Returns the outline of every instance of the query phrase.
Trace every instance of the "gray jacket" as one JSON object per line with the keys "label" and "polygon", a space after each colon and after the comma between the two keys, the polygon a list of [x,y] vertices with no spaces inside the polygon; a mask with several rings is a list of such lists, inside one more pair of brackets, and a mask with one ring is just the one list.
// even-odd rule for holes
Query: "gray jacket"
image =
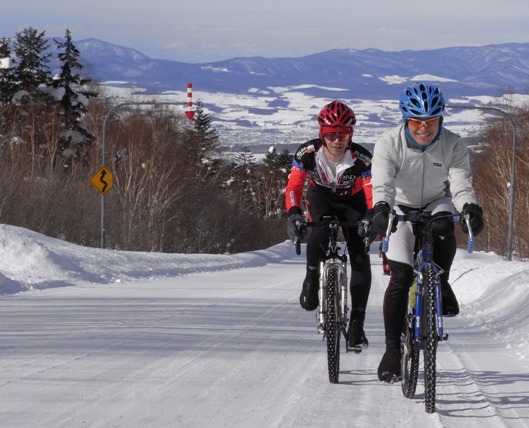
{"label": "gray jacket", "polygon": [[424,151],[414,148],[407,143],[404,125],[400,125],[383,135],[375,144],[372,167],[373,204],[382,201],[386,202],[392,207],[399,205],[415,208],[422,208],[437,199],[446,196],[451,196],[456,210],[461,212],[465,203],[478,203],[472,185],[472,175],[467,147],[461,140],[459,136],[443,127],[439,139]]}

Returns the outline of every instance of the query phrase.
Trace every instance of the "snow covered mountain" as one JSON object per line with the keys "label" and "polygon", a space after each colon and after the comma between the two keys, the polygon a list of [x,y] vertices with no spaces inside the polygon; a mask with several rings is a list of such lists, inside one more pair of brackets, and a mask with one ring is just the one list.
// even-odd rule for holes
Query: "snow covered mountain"
{"label": "snow covered mountain", "polygon": [[235,58],[216,62],[195,64],[149,58],[136,50],[94,39],[88,39],[75,42],[84,63],[89,65],[94,78],[104,81],[119,81],[145,88],[151,92],[160,92],[185,87],[186,83],[192,81],[196,87],[209,92],[225,92],[243,94],[254,88],[262,90],[277,87],[306,85],[301,91],[307,94],[324,97],[336,87],[340,88],[344,98],[380,99],[394,96],[400,92],[403,83],[433,76],[442,81],[444,90],[464,96],[486,95],[497,96],[505,92],[525,93],[529,87],[529,43],[492,45],[480,47],[455,47],[432,50],[391,52],[372,49],[359,50],[351,49],[336,49],[297,58],[269,58],[257,57]]}
{"label": "snow covered mountain", "polygon": [[[101,82],[118,96],[128,97],[132,94],[171,101],[185,101],[187,82],[193,83],[193,96],[202,101],[206,109],[211,115],[222,146],[238,152],[242,146],[249,146],[255,154],[263,154],[273,145],[292,150],[299,144],[317,135],[314,119],[323,105],[333,99],[341,99],[353,108],[358,120],[354,141],[372,145],[382,132],[400,121],[397,103],[403,87],[419,80],[437,82],[450,103],[483,104],[527,103],[529,99],[529,43],[447,48],[436,50],[389,52],[372,49],[360,50],[348,49],[332,50],[297,58],[235,58],[217,62],[194,64],[150,58],[136,50],[94,39],[75,41],[87,74]],[[471,135],[484,117],[479,111],[453,110],[448,112],[445,123],[463,136]],[[502,94],[516,94],[507,99],[502,99]]]}

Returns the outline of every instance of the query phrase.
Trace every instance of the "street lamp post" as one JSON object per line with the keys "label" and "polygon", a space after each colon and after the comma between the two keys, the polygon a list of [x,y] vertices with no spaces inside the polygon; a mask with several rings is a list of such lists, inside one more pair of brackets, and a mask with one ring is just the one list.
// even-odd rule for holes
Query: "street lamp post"
{"label": "street lamp post", "polygon": [[[157,106],[162,105],[188,105],[189,109],[189,100],[187,103],[177,102],[127,102],[119,104],[110,109],[107,113],[104,118],[103,124],[102,139],[102,166],[105,166],[106,154],[106,127],[107,121],[111,114],[117,110],[123,107],[128,106],[153,105]],[[105,194],[101,194],[101,248],[105,249],[106,245],[105,213]],[[191,120],[193,116],[186,111],[186,116]]]}
{"label": "street lamp post", "polygon": [[511,177],[509,185],[509,205],[508,224],[507,247],[507,260],[511,262],[513,251],[513,232],[514,220],[515,198],[515,186],[516,180],[515,171],[516,149],[516,131],[514,122],[510,115],[498,108],[481,106],[457,105],[446,105],[447,108],[460,109],[469,109],[486,111],[490,111],[501,114],[509,120],[512,128],[512,147],[511,170]]}

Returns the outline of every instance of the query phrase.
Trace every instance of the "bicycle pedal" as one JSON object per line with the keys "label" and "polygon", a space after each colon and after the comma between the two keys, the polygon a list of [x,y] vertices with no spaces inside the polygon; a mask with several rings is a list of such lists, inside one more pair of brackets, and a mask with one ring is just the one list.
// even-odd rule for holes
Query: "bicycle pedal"
{"label": "bicycle pedal", "polygon": [[367,349],[368,346],[365,344],[359,344],[357,345],[351,346],[347,346],[347,350],[348,352],[351,351],[357,354],[358,354],[362,352],[362,350]]}
{"label": "bicycle pedal", "polygon": [[383,373],[383,377],[384,377],[382,381],[387,384],[391,385],[402,380],[402,376],[398,375],[391,374],[391,375],[388,373]]}

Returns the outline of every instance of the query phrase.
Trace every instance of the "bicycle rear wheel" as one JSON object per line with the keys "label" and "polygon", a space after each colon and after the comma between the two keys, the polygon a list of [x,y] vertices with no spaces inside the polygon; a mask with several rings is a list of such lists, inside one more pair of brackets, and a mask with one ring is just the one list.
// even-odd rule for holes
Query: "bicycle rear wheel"
{"label": "bicycle rear wheel", "polygon": [[418,379],[420,356],[420,351],[415,349],[414,350],[413,337],[413,329],[407,321],[405,328],[405,333],[406,335],[404,339],[401,343],[401,365],[402,381],[401,385],[403,394],[406,398],[414,398]]}
{"label": "bicycle rear wheel", "polygon": [[424,281],[423,286],[423,305],[422,312],[424,343],[424,371],[425,393],[425,409],[427,413],[435,413],[436,389],[436,355],[438,339],[436,316],[437,317],[436,309],[435,286],[435,273],[432,265],[429,264],[425,266],[423,274]]}
{"label": "bicycle rear wheel", "polygon": [[334,267],[327,270],[326,298],[327,308],[325,332],[326,332],[328,369],[329,381],[332,383],[338,383],[339,379],[340,351],[340,334],[341,332],[338,314],[339,308],[339,295],[337,294],[338,280],[338,269]]}

